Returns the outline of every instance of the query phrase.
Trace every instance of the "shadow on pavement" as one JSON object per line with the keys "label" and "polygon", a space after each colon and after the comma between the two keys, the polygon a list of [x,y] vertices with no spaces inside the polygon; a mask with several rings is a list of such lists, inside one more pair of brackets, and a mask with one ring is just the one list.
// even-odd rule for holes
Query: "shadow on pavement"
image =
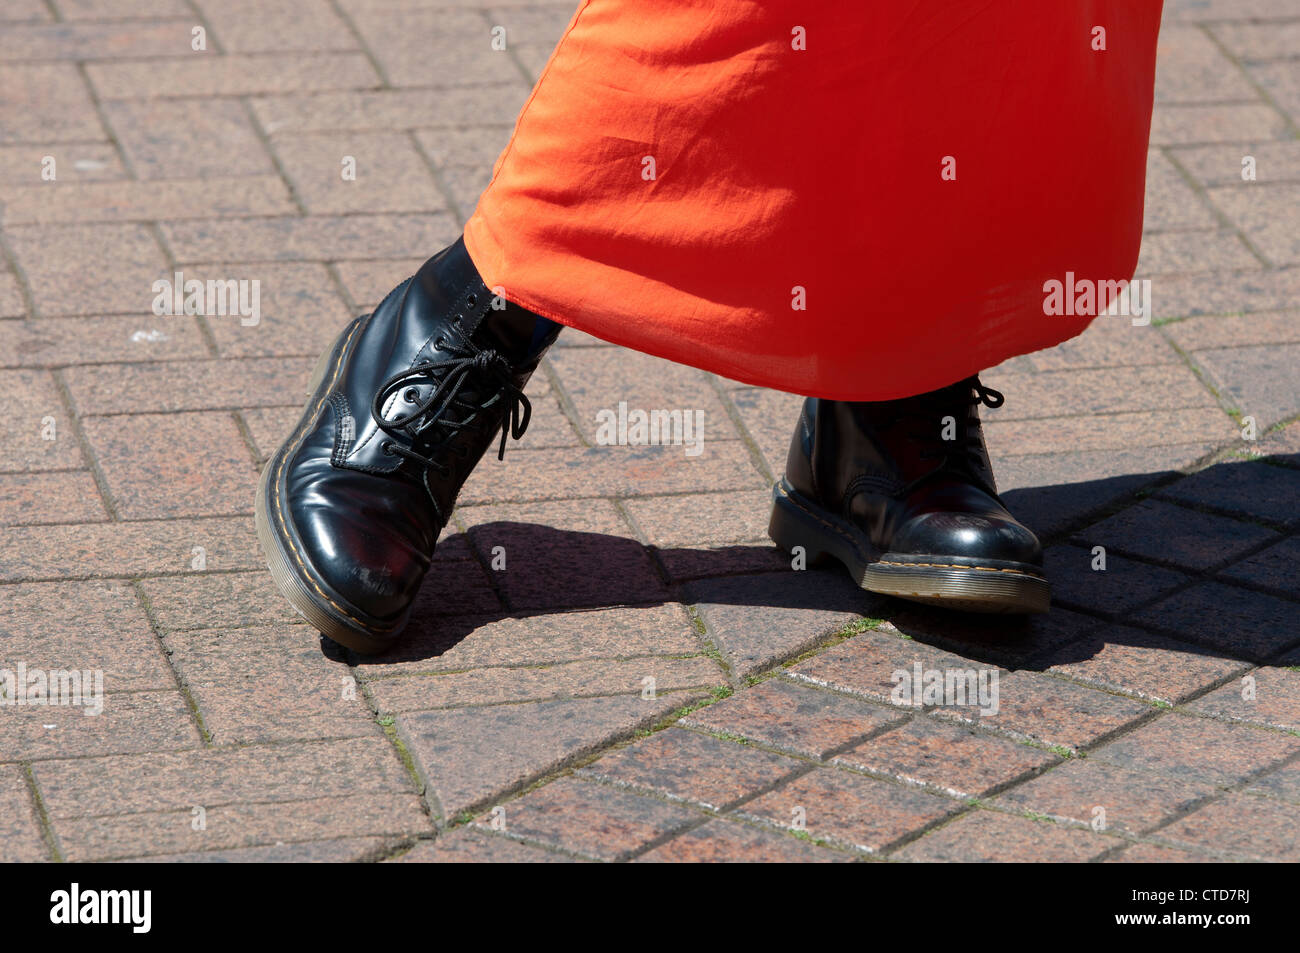
{"label": "shadow on pavement", "polygon": [[[1037,617],[983,616],[929,607],[861,591],[838,566],[793,572],[786,556],[771,545],[752,544],[693,549],[648,547],[631,538],[513,522],[485,523],[440,543],[440,551],[473,550],[434,562],[402,644],[386,655],[355,661],[387,664],[438,657],[485,625],[505,619],[547,616],[555,625],[591,626],[589,612],[616,607],[695,604],[712,626],[714,613],[736,607],[769,608],[782,625],[806,611],[810,627],[840,614],[882,619],[914,640],[979,662],[1035,670],[1092,658],[1109,643],[1152,648],[1174,647],[1187,654],[1260,661],[1300,640],[1300,628],[1262,644],[1197,638],[1197,632],[1172,631],[1141,616],[1144,610],[1211,579],[1226,566],[1268,547],[1300,520],[1300,471],[1259,463],[1219,463],[1186,478],[1172,473],[1143,473],[1073,484],[1014,489],[1002,494],[1010,510],[1043,535],[1054,592],[1053,611]],[[1123,574],[1093,572],[1090,526],[1187,480],[1205,492],[1174,496],[1191,509],[1169,511],[1151,531],[1160,535],[1154,547],[1138,523],[1139,553],[1107,538],[1108,559],[1122,563]],[[1275,537],[1194,570],[1161,558],[1160,552],[1204,551],[1208,544],[1197,520],[1178,521],[1183,512],[1233,519]],[[1295,577],[1281,592],[1250,580],[1230,579],[1249,598],[1296,597]],[[493,572],[485,567],[498,545],[508,557],[508,572]],[[1272,460],[1300,468],[1300,454]],[[1277,493],[1290,491],[1290,520]],[[339,648],[323,640],[329,656],[342,659]],[[824,623],[826,634],[844,626]]]}

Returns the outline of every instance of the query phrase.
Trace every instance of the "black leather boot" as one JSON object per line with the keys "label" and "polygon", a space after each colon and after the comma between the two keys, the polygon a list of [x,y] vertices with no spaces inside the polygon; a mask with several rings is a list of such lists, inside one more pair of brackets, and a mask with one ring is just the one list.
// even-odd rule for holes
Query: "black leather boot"
{"label": "black leather boot", "polygon": [[521,390],[560,327],[497,297],[484,285],[459,239],[391,292],[375,312],[354,321],[320,359],[310,387],[310,399],[300,423],[264,467],[256,501],[256,527],[263,552],[279,589],[305,618],[328,637],[361,653],[377,653],[390,646],[406,623],[435,546],[465,480],[500,430],[500,455],[504,454],[507,434],[518,440],[529,423],[531,407]]}
{"label": "black leather boot", "polygon": [[787,552],[801,545],[810,563],[831,557],[844,564],[862,589],[974,612],[1045,613],[1050,605],[1050,589],[1042,570],[1042,550],[1034,534],[1011,516],[998,497],[980,425],[978,404],[1000,407],[1004,396],[971,378],[934,392],[889,402],[843,402],[809,398],[804,403],[788,457],[785,477],[776,485],[769,534]]}

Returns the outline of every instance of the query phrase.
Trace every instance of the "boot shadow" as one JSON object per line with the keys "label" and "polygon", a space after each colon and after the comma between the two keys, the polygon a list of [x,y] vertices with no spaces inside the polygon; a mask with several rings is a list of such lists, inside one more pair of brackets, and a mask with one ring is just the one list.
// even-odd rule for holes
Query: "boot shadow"
{"label": "boot shadow", "polygon": [[[384,656],[351,658],[361,665],[437,659],[483,626],[508,619],[553,617],[552,624],[580,629],[593,623],[585,614],[618,607],[650,607],[677,603],[838,611],[881,619],[912,640],[987,664],[1034,670],[1091,659],[1108,645],[1160,648],[1177,639],[1180,652],[1248,661],[1259,656],[1239,646],[1192,645],[1176,634],[1163,635],[1123,624],[1129,612],[1168,596],[1168,591],[1118,610],[1102,586],[1079,583],[1073,574],[1087,572],[1090,551],[1075,534],[1112,509],[1134,502],[1137,489],[1161,488],[1174,477],[1168,472],[1131,474],[1086,482],[1013,489],[1002,494],[1010,510],[1039,533],[1050,553],[1056,545],[1070,560],[1070,580],[1048,561],[1055,594],[1052,611],[1041,616],[980,615],[919,604],[860,591],[839,566],[792,571],[788,556],[771,544],[744,544],[705,548],[658,548],[626,537],[517,522],[486,522],[441,541],[401,642]],[[1238,492],[1248,505],[1255,491],[1250,471],[1233,472],[1232,493],[1214,507],[1228,513]],[[1187,576],[1187,585],[1213,577],[1218,565],[1195,575],[1147,560],[1128,561],[1140,571]],[[1202,471],[1199,480],[1212,482],[1227,475],[1221,469],[1252,464],[1221,463]],[[1176,548],[1182,529],[1173,523],[1161,542]],[[1300,467],[1300,454],[1274,459]],[[330,657],[344,657],[334,646]]]}

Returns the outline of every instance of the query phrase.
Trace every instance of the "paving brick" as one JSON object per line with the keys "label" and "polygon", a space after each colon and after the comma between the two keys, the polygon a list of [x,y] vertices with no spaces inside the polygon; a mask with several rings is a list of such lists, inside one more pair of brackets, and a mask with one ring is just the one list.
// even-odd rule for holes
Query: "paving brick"
{"label": "paving brick", "polygon": [[293,217],[240,220],[185,221],[162,223],[161,230],[177,259],[183,263],[221,261],[256,261],[342,260],[350,258],[390,258],[409,255],[412,248],[427,249],[430,255],[454,241],[460,231],[444,213],[411,215],[355,216],[298,218]]}
{"label": "paving brick", "polygon": [[6,227],[5,232],[23,269],[40,315],[75,315],[148,311],[155,296],[152,287],[155,280],[170,275],[166,260],[149,230],[140,224],[91,224]]}
{"label": "paving brick", "polygon": [[424,833],[432,829],[415,795],[391,795],[379,798],[369,794],[268,804],[235,804],[204,808],[203,830],[194,830],[196,818],[191,807],[165,812],[58,820],[53,826],[62,853],[67,860],[77,862],[165,853],[271,846],[294,840],[311,840],[343,834],[361,835]]}
{"label": "paving brick", "polygon": [[577,422],[584,437],[594,444],[600,436],[600,414],[604,411],[619,414],[619,403],[626,402],[628,411],[678,410],[703,413],[703,430],[696,432],[696,437],[704,441],[733,439],[737,436],[722,404],[704,372],[647,355],[621,349],[611,354],[585,349],[566,349],[552,352],[549,359],[577,411]]}
{"label": "paving brick", "polygon": [[131,585],[116,581],[87,581],[6,586],[4,590],[5,613],[0,626],[5,651],[0,664],[11,669],[21,660],[29,669],[56,670],[103,671],[103,690],[111,692],[174,688],[175,681]]}
{"label": "paving brick", "polygon": [[1239,432],[1231,419],[1220,409],[1207,407],[1183,410],[1161,410],[1098,416],[1080,416],[1018,421],[989,421],[984,426],[990,447],[1014,447],[1021,454],[1058,454],[1061,447],[1070,447],[1073,454],[1091,450],[1129,450],[1137,443],[1154,448],[1184,444],[1205,443],[1219,444],[1235,438]]}
{"label": "paving brick", "polygon": [[1235,580],[1280,591],[1286,594],[1294,594],[1297,568],[1300,563],[1300,537],[1290,537],[1246,559],[1232,565],[1221,571],[1220,576],[1230,581]]}
{"label": "paving brick", "polygon": [[[1131,316],[1102,316],[1096,318],[1082,334],[1055,347],[1026,356],[1031,368],[1041,371],[1061,370],[1079,367],[1109,367],[1174,363],[1179,358],[1153,325],[1133,326]],[[1018,394],[1011,392],[1006,395],[1012,400],[1019,400]]]}
{"label": "paving brick", "polygon": [[1154,147],[1158,146],[1268,140],[1287,138],[1286,122],[1278,112],[1265,104],[1234,104],[1215,105],[1166,105],[1154,110],[1149,143]]}
{"label": "paving brick", "polygon": [[440,835],[434,840],[421,840],[409,851],[391,861],[398,863],[536,863],[575,862],[570,856],[523,844],[501,836],[491,836],[472,830],[462,828]]}
{"label": "paving brick", "polygon": [[[941,648],[960,656],[986,663],[1004,663],[1014,668],[1056,647],[1072,642],[1102,624],[1097,619],[1060,608],[1042,615],[1024,616],[962,613],[900,601],[896,607],[890,606],[889,619],[879,631]],[[972,662],[968,661],[958,667],[969,667]]]}
{"label": "paving brick", "polygon": [[308,626],[279,626],[237,629],[173,632],[166,637],[168,652],[179,677],[196,702],[202,721],[214,744],[242,744],[326,737],[365,736],[381,734],[350,670],[322,654],[320,636]]}
{"label": "paving brick", "polygon": [[1261,347],[1237,347],[1218,350],[1203,350],[1196,352],[1196,359],[1223,396],[1243,413],[1255,418],[1257,428],[1266,428],[1300,413],[1300,400],[1295,387],[1295,369],[1300,361],[1300,344],[1284,344]]}
{"label": "paving brick", "polygon": [[[276,170],[243,106],[236,100],[195,99],[160,99],[115,101],[104,104],[104,113],[136,176],[146,180],[173,178],[188,179],[271,174]],[[196,142],[220,142],[222,149],[195,148]]]}
{"label": "paving brick", "polygon": [[58,0],[53,5],[64,20],[151,19],[161,16],[178,16],[190,14],[192,10],[181,0]]}
{"label": "paving brick", "polygon": [[1243,663],[1214,651],[1134,628],[1122,626],[1107,626],[1093,634],[1060,647],[1041,660],[1054,673],[1109,691],[1117,691],[1173,705],[1243,668]]}
{"label": "paving brick", "polygon": [[[316,358],[330,345],[355,316],[338,293],[326,267],[316,263],[263,264],[209,266],[193,276],[204,280],[222,275],[259,281],[259,313],[257,323],[249,324],[232,316],[216,316],[206,319],[222,356],[277,356],[300,355]],[[299,397],[305,403],[305,393]]]}
{"label": "paving brick", "polygon": [[183,411],[208,411],[280,404],[300,407],[315,358],[262,358],[196,361],[172,363],[86,366],[72,368],[65,372],[69,389],[81,413],[111,414],[134,413],[165,413]]}
{"label": "paving brick", "polygon": [[1278,769],[1269,771],[1258,777],[1245,789],[1246,793],[1265,795],[1286,800],[1295,803],[1300,801],[1300,762],[1294,760]]}
{"label": "paving brick", "polygon": [[506,128],[497,151],[506,144],[512,126],[529,93],[530,86],[512,80],[506,83],[484,84],[460,88],[393,89],[329,92],[305,95],[267,96],[250,101],[253,111],[268,134],[275,136],[297,133],[373,130],[385,132],[435,127],[439,130],[421,143],[433,142],[449,128],[452,135],[459,135],[462,127],[490,126]]}
{"label": "paving brick", "polygon": [[1161,27],[1157,49],[1155,95],[1157,104],[1227,102],[1252,100],[1256,98],[1254,89],[1208,36],[1197,26],[1177,26],[1166,23]]}
{"label": "paving brick", "polygon": [[103,756],[37,763],[32,769],[47,811],[52,818],[98,817],[116,814],[157,813],[244,802],[275,803],[350,796],[414,793],[412,783],[389,741],[381,738],[357,738],[219,749],[201,748],[190,751],[128,756]]}
{"label": "paving brick", "polygon": [[673,694],[650,700],[621,696],[605,698],[558,700],[397,715],[396,730],[415,762],[418,773],[446,819],[480,806],[567,762],[654,723],[679,706],[690,702],[690,696]]}
{"label": "paving brick", "polygon": [[822,768],[802,776],[742,806],[738,812],[741,816],[789,830],[794,825],[801,809],[804,828],[813,840],[825,840],[859,851],[879,852],[960,809],[960,802],[938,797],[909,788],[831,768]]}
{"label": "paving brick", "polygon": [[1300,112],[1300,73],[1295,60],[1289,60],[1249,66],[1247,70],[1251,76],[1260,86],[1286,112],[1293,123]]}
{"label": "paving brick", "polygon": [[[447,206],[429,170],[408,136],[401,134],[352,133],[325,135],[295,135],[276,143],[275,150],[297,195],[311,214],[320,214],[440,211]],[[350,179],[343,179],[344,162],[350,158]]]}
{"label": "paving brick", "polygon": [[1092,753],[1094,759],[1188,781],[1207,781],[1216,785],[1234,784],[1277,764],[1300,750],[1300,739],[1251,726],[1193,717],[1168,714]]}
{"label": "paving brick", "polygon": [[292,93],[340,89],[369,88],[377,85],[378,79],[367,58],[362,53],[285,53],[252,55],[238,54],[218,56],[210,52],[193,54],[183,59],[112,63],[94,63],[86,65],[86,74],[100,98],[106,100],[161,98],[187,96],[238,96],[262,93]]}
{"label": "paving brick", "polygon": [[1300,682],[1300,671],[1267,667],[1254,670],[1244,676],[1189,704],[1189,709],[1203,714],[1272,727],[1294,732],[1300,731],[1300,696],[1296,693]]}
{"label": "paving brick", "polygon": [[0,87],[6,90],[5,99],[0,104],[0,143],[35,142],[92,141],[106,139],[102,124],[77,66],[71,63],[0,64]]}
{"label": "paving brick", "polygon": [[[1212,443],[1191,443],[1137,449],[1047,453],[1028,456],[1006,456],[991,448],[1000,492],[1007,507],[1019,520],[1044,538],[1058,535],[1084,521],[1089,514],[1115,503],[1132,499],[1135,492],[1165,477],[1171,472],[1192,466],[1217,448]],[[995,435],[999,448],[1014,445]]]}
{"label": "paving brick", "polygon": [[1043,815],[1056,820],[1069,820],[1087,824],[1095,830],[1121,830],[1132,833],[1148,830],[1214,792],[1212,784],[1178,778],[1162,777],[1090,759],[1073,759],[998,796],[993,803],[1009,809]]}
{"label": "paving brick", "polygon": [[670,727],[630,746],[605,755],[579,771],[582,776],[603,780],[617,786],[649,791],[674,800],[685,801],[706,809],[723,810],[741,799],[748,798],[794,773],[806,770],[806,763],[735,742],[674,727]]}
{"label": "paving brick", "polygon": [[327,0],[288,0],[269,6],[254,0],[203,0],[198,6],[224,51],[239,53],[298,51],[348,50],[357,48],[357,40]]}
{"label": "paving brick", "polygon": [[91,418],[83,424],[104,475],[116,511],[124,520],[243,513],[252,511],[257,474],[246,445],[230,413],[146,414]]}
{"label": "paving brick", "polygon": [[1210,568],[1243,554],[1276,537],[1276,533],[1257,525],[1200,512],[1154,500],[1145,500],[1082,532],[1087,541],[1186,568],[1201,570]]}
{"label": "paving brick", "polygon": [[52,471],[40,474],[0,474],[0,525],[36,525],[48,523],[80,523],[104,520],[108,518],[100,499],[98,489],[89,471]]}
{"label": "paving brick", "polygon": [[512,125],[504,124],[417,130],[415,135],[420,147],[436,166],[443,168],[461,167],[470,168],[491,168],[510,140]]}
{"label": "paving brick", "polygon": [[50,10],[39,0],[12,0],[0,13],[0,22],[47,21],[51,19]]}
{"label": "paving brick", "polygon": [[1263,20],[1292,19],[1295,15],[1293,6],[1286,0],[1170,0],[1164,11],[1166,20],[1205,22],[1242,19]]}
{"label": "paving brick", "polygon": [[1161,837],[1194,845],[1275,860],[1295,862],[1300,856],[1300,805],[1239,794],[1228,794],[1159,831]]}
{"label": "paving brick", "polygon": [[[492,571],[495,580],[511,606],[516,609],[561,608],[661,601],[667,597],[667,590],[655,572],[646,549],[630,535],[630,530],[611,504],[603,501],[557,501],[546,504],[460,508],[457,513],[468,529],[471,542],[486,563],[503,554],[506,568]],[[564,529],[552,528],[551,521]]]}
{"label": "paving brick", "polygon": [[139,584],[157,623],[164,632],[209,628],[231,628],[290,623],[300,620],[291,606],[280,594],[268,573],[261,569],[255,572],[200,573],[142,579]]}
{"label": "paving brick", "polygon": [[686,659],[648,658],[620,660],[579,661],[533,668],[484,668],[454,673],[375,679],[368,682],[368,689],[380,713],[415,711],[479,705],[605,695],[641,695],[646,689],[644,679],[653,678],[656,695],[686,689],[709,689],[726,683],[722,671],[712,659],[703,656]]}
{"label": "paving brick", "polygon": [[489,23],[477,11],[407,8],[399,19],[384,11],[364,6],[349,11],[367,47],[374,52],[388,80],[395,86],[475,86],[486,83],[518,81],[519,75],[507,51],[493,49]]}
{"label": "paving brick", "polygon": [[1164,325],[1165,333],[1183,349],[1189,351],[1256,345],[1292,343],[1300,342],[1300,311],[1280,311],[1234,316],[1204,316],[1177,321]]}
{"label": "paving brick", "polygon": [[1300,240],[1296,236],[1297,217],[1285,211],[1295,207],[1300,198],[1300,184],[1274,184],[1262,185],[1257,182],[1212,188],[1208,192],[1209,199],[1236,224],[1248,233],[1254,246],[1274,265],[1292,265],[1300,263]]}
{"label": "paving brick", "polygon": [[1044,554],[1044,567],[1051,582],[1054,603],[1078,606],[1089,611],[1116,616],[1189,582],[1191,577],[1178,571],[1135,561],[1118,555],[1106,554],[1104,569],[1096,568],[1097,560],[1091,549],[1072,545],[1061,545],[1048,548]]}
{"label": "paving brick", "polygon": [[12,366],[57,367],[83,363],[194,359],[211,356],[193,315],[159,316],[144,314],[139,316],[109,316],[11,321],[0,321],[0,362]]}
{"label": "paving brick", "polygon": [[1300,498],[1300,473],[1283,468],[1259,463],[1223,463],[1198,472],[1160,491],[1159,496],[1227,511],[1242,518],[1254,517],[1284,525],[1300,525],[1300,516],[1295,501]]}
{"label": "paving brick", "polygon": [[962,726],[946,724],[932,719],[917,717],[900,726],[870,739],[835,758],[835,763],[889,777],[907,784],[927,785],[957,797],[979,797],[1059,760],[1056,756],[1046,751]]}
{"label": "paving brick", "polygon": [[46,157],[53,157],[54,182],[67,183],[119,180],[126,179],[127,175],[113,145],[103,142],[55,143],[0,146],[0,182],[9,187],[38,185],[46,182]]}
{"label": "paving brick", "polygon": [[15,409],[0,427],[7,451],[0,463],[0,472],[16,472],[71,469],[84,467],[83,458],[74,429],[63,409],[63,402],[53,377],[47,372],[35,370],[0,370],[0,391]]}
{"label": "paving brick", "polygon": [[684,547],[714,547],[727,544],[759,541],[771,550],[767,529],[771,508],[771,491],[764,489],[723,493],[696,493],[629,500],[626,507],[636,526],[644,535],[650,545],[658,547],[666,560],[671,550]]}
{"label": "paving brick", "polygon": [[90,715],[91,707],[36,704],[19,704],[7,709],[0,723],[0,747],[6,760],[64,759],[93,755],[155,752],[192,748],[201,742],[185,699],[176,691],[114,692],[105,681],[102,712]]}
{"label": "paving brick", "polygon": [[872,706],[847,696],[774,679],[741,691],[724,700],[694,712],[684,718],[682,724],[739,737],[808,757],[822,759],[871,733],[876,733],[903,720],[900,713]]}
{"label": "paving brick", "polygon": [[425,671],[455,671],[486,665],[532,665],[579,659],[631,657],[650,655],[694,655],[703,647],[683,608],[676,604],[587,611],[505,618],[495,615],[412,620],[401,645],[366,665],[366,673],[374,676]]}
{"label": "paving brick", "polygon": [[347,292],[355,303],[359,312],[370,312],[380,304],[385,296],[405,279],[414,275],[425,259],[421,258],[401,258],[394,260],[341,261],[334,266]]}
{"label": "paving brick", "polygon": [[739,388],[728,391],[746,429],[759,448],[773,479],[779,479],[784,473],[792,437],[804,399],[795,395],[771,390],[754,388]]}
{"label": "paving brick", "polygon": [[263,568],[265,564],[258,550],[251,517],[225,517],[219,518],[7,528],[0,530],[0,581],[134,576],[150,573],[171,573],[197,571],[200,555],[205,568],[221,570]]}
{"label": "paving brick", "polygon": [[503,502],[518,502],[573,497],[610,496],[621,497],[689,492],[706,485],[721,490],[753,489],[767,482],[758,475],[741,441],[706,441],[700,456],[686,457],[679,446],[529,449],[527,445],[508,451],[503,462],[489,459],[469,477],[459,497],[460,505]]}
{"label": "paving brick", "polygon": [[636,862],[651,863],[817,863],[847,861],[851,856],[812,844],[802,839],[747,825],[721,820],[715,820],[677,836],[638,857]]}
{"label": "paving brick", "polygon": [[795,680],[864,697],[894,706],[894,690],[898,682],[893,676],[895,672],[904,671],[909,673],[918,661],[926,669],[967,668],[973,666],[969,660],[918,641],[900,637],[887,631],[876,630],[862,633],[809,657],[788,669],[789,677]]}
{"label": "paving brick", "polygon": [[75,23],[11,25],[0,38],[0,59],[9,62],[28,60],[40,61],[61,59],[87,61],[122,58],[160,60],[167,57],[194,56],[191,47],[191,31],[193,20],[159,18],[147,23]]}
{"label": "paving brick", "polygon": [[[650,843],[694,823],[701,816],[685,808],[569,777],[542,787],[502,806],[497,818],[509,835],[577,852],[598,859],[619,860]],[[490,827],[493,817],[486,815],[474,822],[479,827]]]}
{"label": "paving brick", "polygon": [[1285,23],[1217,23],[1211,30],[1212,34],[1233,53],[1247,62],[1292,57],[1300,46],[1300,23],[1289,22]]}
{"label": "paving brick", "polygon": [[387,856],[410,838],[390,836],[386,837],[350,837],[325,840],[284,843],[256,847],[190,851],[181,853],[152,855],[145,857],[125,858],[124,862],[169,863],[327,863],[372,862]]}
{"label": "paving brick", "polygon": [[1152,277],[1153,295],[1158,293],[1160,282],[1154,277],[1174,273],[1191,273],[1219,270],[1245,270],[1264,267],[1234,230],[1212,229],[1150,233],[1144,234],[1136,274],[1140,278]]}
{"label": "paving brick", "polygon": [[1300,640],[1300,623],[1297,619],[1294,604],[1270,596],[1212,582],[1206,582],[1176,594],[1140,612],[1136,620],[1179,636],[1185,640],[1207,645],[1239,658],[1264,659]]}
{"label": "paving brick", "polygon": [[939,709],[938,714],[957,717],[967,721],[991,726],[1046,745],[1063,746],[1077,751],[1094,746],[1112,734],[1149,716],[1152,710],[1149,705],[1029,671],[1017,671],[1001,677],[998,686],[997,712],[986,714],[974,706],[950,706]]}
{"label": "paving brick", "polygon": [[1300,466],[1300,427],[1293,422],[1266,433],[1259,441],[1256,452],[1276,458],[1281,462]]}
{"label": "paving brick", "polygon": [[1159,294],[1153,294],[1154,320],[1191,316],[1248,313],[1279,310],[1293,307],[1300,288],[1300,267],[1274,270],[1233,272],[1183,276],[1166,276],[1161,279]]}
{"label": "paving brick", "polygon": [[908,845],[896,855],[899,859],[924,862],[993,862],[1014,860],[1020,862],[1084,862],[1124,842],[1085,830],[1050,822],[1033,820],[987,811],[974,811]]}
{"label": "paving brick", "polygon": [[285,406],[281,407],[251,408],[240,411],[239,415],[245,422],[258,452],[259,462],[265,462],[290,434],[300,419],[303,407]]}
{"label": "paving brick", "polygon": [[883,600],[856,587],[845,573],[788,570],[781,572],[694,581],[685,588],[683,599],[696,605],[712,640],[719,646],[737,676],[742,677],[763,671],[814,646],[818,642],[879,609]]}
{"label": "paving brick", "polygon": [[0,838],[4,845],[4,856],[8,862],[29,863],[48,859],[49,854],[28,788],[25,773],[18,765],[0,765]]}
{"label": "paving brick", "polygon": [[989,381],[990,386],[994,386],[1013,396],[996,414],[998,422],[1028,419],[1067,416],[1081,411],[1081,395],[1087,395],[1086,412],[1097,414],[1136,412],[1179,407],[1208,407],[1214,404],[1213,398],[1188,368],[1175,365],[1148,366],[1007,375]]}
{"label": "paving brick", "polygon": [[[1256,183],[1270,184],[1300,179],[1300,142],[1283,140],[1186,147],[1171,150],[1172,157],[1204,186],[1252,185]],[[1254,157],[1254,182],[1243,181],[1243,159],[1247,156]]]}
{"label": "paving brick", "polygon": [[1139,843],[1124,848],[1114,855],[1107,857],[1106,863],[1139,863],[1143,864],[1190,863],[1223,863],[1218,858],[1204,854],[1155,844]]}
{"label": "paving brick", "polygon": [[[1146,231],[1170,229],[1210,229],[1219,224],[1210,205],[1186,182],[1177,169],[1161,152],[1153,149],[1148,155],[1143,226]],[[1156,119],[1153,118],[1152,146],[1156,144]],[[1156,117],[1163,115],[1163,111],[1157,111]]]}
{"label": "paving brick", "polygon": [[236,177],[209,176],[203,179],[160,179],[147,182],[98,182],[27,186],[11,189],[6,210],[6,219],[16,225],[104,221],[143,221],[147,220],[276,215],[292,213],[295,207],[282,180],[272,175],[244,175]]}
{"label": "paving brick", "polygon": [[[17,281],[14,276],[6,272],[0,272],[0,317],[27,317],[27,308]],[[3,322],[7,324],[11,322]]]}

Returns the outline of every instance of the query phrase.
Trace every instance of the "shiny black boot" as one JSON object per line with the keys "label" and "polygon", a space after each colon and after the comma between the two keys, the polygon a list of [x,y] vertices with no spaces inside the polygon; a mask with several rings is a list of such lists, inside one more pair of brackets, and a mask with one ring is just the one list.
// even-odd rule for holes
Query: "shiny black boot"
{"label": "shiny black boot", "polygon": [[263,469],[256,501],[256,524],[261,547],[279,589],[302,616],[331,639],[364,654],[388,649],[405,626],[434,549],[466,478],[500,431],[500,456],[508,435],[519,440],[529,423],[531,407],[521,391],[560,327],[494,295],[482,281],[460,240],[392,291],[374,313],[355,320],[321,358],[310,386],[310,399],[300,423]]}
{"label": "shiny black boot", "polygon": [[1000,407],[1004,396],[971,378],[929,394],[888,402],[843,402],[809,398],[805,402],[789,452],[785,477],[776,485],[769,536],[786,551],[801,547],[810,563],[831,557],[844,565],[862,588],[911,600],[978,612],[1035,613],[1048,611],[1051,591],[1043,573],[1041,548],[1034,534],[1011,516],[998,497],[980,425],[978,406]]}

